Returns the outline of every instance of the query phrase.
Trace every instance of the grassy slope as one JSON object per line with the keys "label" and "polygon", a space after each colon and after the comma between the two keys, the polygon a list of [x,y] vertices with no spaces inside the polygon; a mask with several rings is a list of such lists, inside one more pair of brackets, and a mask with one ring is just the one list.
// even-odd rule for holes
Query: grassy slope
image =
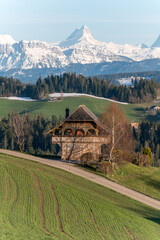
{"label": "grassy slope", "polygon": [[154,167],[140,167],[131,163],[121,166],[119,166],[112,174],[107,176],[104,174],[96,171],[94,167],[87,167],[77,166],[86,170],[102,176],[108,179],[118,183],[124,186],[137,191],[154,198],[158,200],[160,200],[160,168]]}
{"label": "grassy slope", "polygon": [[160,239],[160,212],[146,206],[119,194],[79,177],[66,172],[33,162],[22,159],[0,154],[0,187],[1,191],[0,198],[0,239],[6,240],[23,239],[36,239],[40,240],[45,239],[62,239],[93,240],[104,239],[111,240],[115,239],[124,240],[130,239],[147,240],[156,240]]}
{"label": "grassy slope", "polygon": [[[43,114],[47,118],[53,115],[59,116],[60,115],[64,116],[65,108],[68,107],[70,108],[70,112],[73,112],[78,106],[83,104],[87,106],[94,114],[98,115],[104,110],[105,110],[109,102],[109,101],[87,97],[67,97],[69,98],[64,98],[64,100],[63,101],[55,102],[43,102],[45,101],[32,102],[18,101],[14,100],[0,99],[0,118],[1,118],[8,115],[8,113],[15,112],[21,112],[28,111],[28,113],[32,116],[39,114]],[[143,118],[144,112],[143,108],[137,105],[131,104],[127,105],[120,105],[125,111],[130,121],[139,121]]]}
{"label": "grassy slope", "polygon": [[160,200],[160,168],[150,167],[148,168],[144,167],[140,167],[133,164],[128,164],[130,165],[121,166],[118,171],[117,169],[114,174],[113,174],[109,177],[108,178],[120,184],[136,190],[150,196],[159,200]]}

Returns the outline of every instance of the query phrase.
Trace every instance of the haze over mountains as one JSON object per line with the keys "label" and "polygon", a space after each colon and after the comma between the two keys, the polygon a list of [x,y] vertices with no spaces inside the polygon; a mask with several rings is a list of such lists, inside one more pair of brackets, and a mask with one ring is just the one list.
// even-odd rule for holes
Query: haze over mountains
{"label": "haze over mountains", "polygon": [[140,44],[136,46],[128,44],[121,45],[110,42],[101,42],[95,39],[90,31],[86,26],[77,29],[65,40],[58,43],[49,43],[36,40],[30,41],[24,41],[16,42],[10,35],[0,35],[0,75],[11,76],[18,78],[23,81],[30,82],[36,81],[40,75],[44,77],[52,73],[57,74],[62,73],[67,71],[79,73],[86,75],[109,74],[114,73],[133,72],[152,71],[156,71],[160,70],[160,36],[150,48],[144,44]]}

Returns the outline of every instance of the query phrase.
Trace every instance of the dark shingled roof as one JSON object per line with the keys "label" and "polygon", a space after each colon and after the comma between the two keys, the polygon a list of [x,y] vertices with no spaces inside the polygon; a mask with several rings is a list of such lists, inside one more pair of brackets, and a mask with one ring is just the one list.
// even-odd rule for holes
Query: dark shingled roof
{"label": "dark shingled roof", "polygon": [[70,121],[94,121],[92,120],[96,121],[98,120],[96,116],[84,105],[80,105],[65,121],[65,122]]}
{"label": "dark shingled roof", "polygon": [[[67,122],[84,121],[84,122],[91,121],[95,122],[98,126],[107,132],[110,132],[110,130],[101,122],[99,120],[85,105],[80,105],[64,122],[59,125],[60,127],[63,123]],[[51,133],[53,129],[52,130],[47,133]]]}

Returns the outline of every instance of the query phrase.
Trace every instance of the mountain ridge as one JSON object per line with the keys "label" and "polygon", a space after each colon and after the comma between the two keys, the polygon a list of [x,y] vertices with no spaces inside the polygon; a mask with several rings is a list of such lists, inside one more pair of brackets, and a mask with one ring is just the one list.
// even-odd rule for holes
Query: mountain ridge
{"label": "mountain ridge", "polygon": [[[9,72],[13,72],[13,76],[15,75],[23,80],[24,71],[29,70],[30,72],[30,76],[32,76],[31,72],[35,72],[35,70],[45,69],[44,71],[47,72],[46,69],[52,69],[57,73],[64,72],[65,69],[70,69],[70,66],[74,66],[75,72],[80,73],[78,64],[82,65],[81,69],[87,65],[91,64],[109,65],[113,65],[114,72],[119,72],[123,70],[125,65],[127,66],[127,63],[131,63],[129,65],[137,66],[144,65],[139,63],[147,60],[151,61],[155,59],[160,59],[160,36],[156,41],[152,46],[153,47],[148,47],[144,44],[140,44],[136,46],[128,44],[121,45],[110,42],[103,42],[96,40],[93,36],[91,32],[86,26],[81,26],[83,27],[78,28],[65,40],[58,43],[48,43],[43,41],[35,40],[28,41],[24,40],[17,42],[9,35],[0,35],[0,75],[3,71],[7,76]],[[151,70],[157,70],[155,66],[151,69],[151,66],[147,63],[146,67],[150,66],[148,70]],[[105,72],[103,68],[103,74],[109,72]],[[117,69],[115,69],[115,65],[117,65]],[[104,67],[107,71],[108,67]],[[17,74],[17,69],[19,69]],[[25,79],[26,82],[27,75]],[[123,67],[123,63],[125,63]]]}

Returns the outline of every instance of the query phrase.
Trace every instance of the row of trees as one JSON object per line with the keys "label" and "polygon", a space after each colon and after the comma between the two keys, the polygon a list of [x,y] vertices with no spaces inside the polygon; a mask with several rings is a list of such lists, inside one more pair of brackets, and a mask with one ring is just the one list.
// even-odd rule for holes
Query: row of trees
{"label": "row of trees", "polygon": [[82,75],[76,75],[75,73],[69,74],[71,73],[65,73],[60,75],[52,75],[47,77],[42,80],[40,77],[35,85],[33,84],[22,84],[19,80],[15,80],[12,78],[0,77],[0,97],[9,96],[14,96],[29,97],[37,99],[40,99],[46,96],[50,93],[57,92],[73,92],[91,94],[97,96],[109,98],[114,99],[120,101],[134,103],[147,102],[155,99],[157,95],[157,91],[160,87],[160,83],[153,80],[140,79],[140,81],[135,80],[132,86],[122,86],[124,85],[118,86],[113,84],[108,80],[104,79],[102,81],[95,77],[93,78],[89,77],[87,78]]}
{"label": "row of trees", "polygon": [[109,98],[114,99],[120,101],[134,103],[147,102],[155,99],[157,95],[157,91],[160,87],[160,83],[153,80],[140,79],[140,81],[137,80],[133,81],[133,86],[120,86],[112,84],[109,80],[104,79],[102,81],[95,77],[93,78],[89,77],[87,78],[82,75],[76,75],[75,73],[69,74],[71,73],[65,73],[59,76],[57,75],[48,77],[42,80],[40,77],[36,84],[37,88],[37,95],[39,98],[54,92],[73,92],[91,94],[97,96]]}

